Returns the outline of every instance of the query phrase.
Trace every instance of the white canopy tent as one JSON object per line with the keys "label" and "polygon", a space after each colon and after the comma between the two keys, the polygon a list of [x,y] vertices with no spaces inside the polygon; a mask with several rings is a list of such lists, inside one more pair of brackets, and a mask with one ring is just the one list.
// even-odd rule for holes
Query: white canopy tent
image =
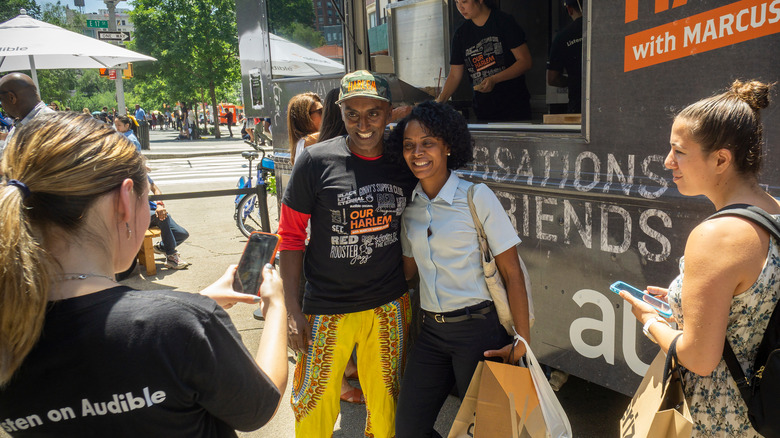
{"label": "white canopy tent", "polygon": [[68,69],[111,68],[128,62],[147,61],[156,61],[152,57],[138,53],[73,32],[48,23],[33,19],[22,10],[20,15],[0,24],[0,72],[30,70],[37,88],[38,84],[36,69]]}
{"label": "white canopy tent", "polygon": [[273,76],[315,76],[335,74],[344,74],[345,68],[343,64],[339,63],[276,35],[270,33],[270,40],[272,72]]}

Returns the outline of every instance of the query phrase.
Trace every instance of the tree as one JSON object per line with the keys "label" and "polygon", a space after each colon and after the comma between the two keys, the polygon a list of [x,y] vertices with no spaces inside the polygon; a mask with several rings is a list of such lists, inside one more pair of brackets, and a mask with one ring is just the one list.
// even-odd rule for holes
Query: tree
{"label": "tree", "polygon": [[325,41],[323,35],[315,29],[301,23],[296,22],[280,31],[279,35],[291,41],[306,47],[309,48],[314,48],[321,47]]}
{"label": "tree", "polygon": [[314,22],[314,5],[312,0],[268,0],[267,6],[268,12],[268,24],[271,33],[279,34],[285,30],[290,28],[293,23],[299,23],[310,27]]}
{"label": "tree", "polygon": [[[153,86],[138,89],[139,95],[147,97],[146,91],[164,86],[169,96],[179,101],[192,103],[205,94],[209,96],[213,109],[217,109],[217,95],[222,94],[240,80],[240,71],[238,57],[235,6],[234,0],[136,0],[131,15],[136,30],[134,44],[136,49],[155,57],[158,61],[136,69],[137,82],[155,82]],[[218,129],[214,136],[220,137]]]}
{"label": "tree", "polygon": [[3,0],[0,4],[0,22],[4,22],[19,15],[20,9],[25,9],[28,15],[38,19],[40,16],[40,7],[35,0]]}

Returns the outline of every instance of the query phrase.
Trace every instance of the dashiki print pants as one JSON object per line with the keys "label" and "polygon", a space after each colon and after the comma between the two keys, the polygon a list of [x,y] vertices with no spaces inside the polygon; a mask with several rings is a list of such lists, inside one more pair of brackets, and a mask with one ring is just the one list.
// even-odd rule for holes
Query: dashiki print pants
{"label": "dashiki print pants", "polygon": [[402,371],[406,358],[409,322],[411,318],[409,295],[405,293],[402,297],[376,308],[354,313],[330,315],[306,315],[312,330],[313,345],[309,346],[306,354],[298,354],[293,383],[291,402],[295,418],[296,438],[332,437],[334,424],[340,411],[341,382],[349,359],[356,345],[359,378],[366,402],[365,437],[390,438],[395,436],[395,415]]}

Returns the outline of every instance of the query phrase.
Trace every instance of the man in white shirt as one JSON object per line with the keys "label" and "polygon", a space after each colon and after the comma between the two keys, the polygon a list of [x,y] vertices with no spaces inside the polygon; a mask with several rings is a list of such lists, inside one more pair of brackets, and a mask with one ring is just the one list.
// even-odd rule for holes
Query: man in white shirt
{"label": "man in white shirt", "polygon": [[8,134],[6,138],[6,145],[8,145],[15,132],[16,128],[24,125],[28,123],[35,117],[40,114],[55,113],[41,101],[36,87],[32,79],[28,75],[21,73],[11,73],[0,78],[0,103],[7,114],[14,119],[14,126]]}

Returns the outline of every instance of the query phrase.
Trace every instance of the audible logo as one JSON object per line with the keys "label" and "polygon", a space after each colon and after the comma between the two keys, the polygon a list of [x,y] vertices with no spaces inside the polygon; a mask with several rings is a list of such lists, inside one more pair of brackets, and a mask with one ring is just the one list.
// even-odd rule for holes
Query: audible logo
{"label": "audible logo", "polygon": [[6,52],[21,51],[29,49],[26,47],[14,47],[4,46],[0,46],[0,52]]}

